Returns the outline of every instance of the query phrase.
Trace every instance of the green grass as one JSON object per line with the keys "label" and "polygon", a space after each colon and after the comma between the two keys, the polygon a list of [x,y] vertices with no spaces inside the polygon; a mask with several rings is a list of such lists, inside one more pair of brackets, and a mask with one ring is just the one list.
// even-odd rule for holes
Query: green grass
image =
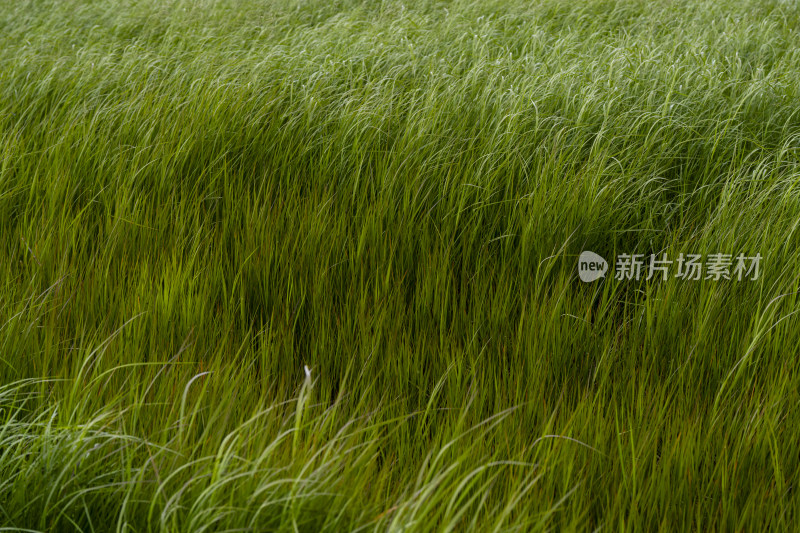
{"label": "green grass", "polygon": [[[678,531],[788,531],[800,527],[800,9],[791,1],[632,0],[544,1],[166,0],[0,0],[0,527],[40,531]],[[616,254],[761,253],[762,271],[758,280],[578,280],[577,256],[587,248],[611,260]]]}

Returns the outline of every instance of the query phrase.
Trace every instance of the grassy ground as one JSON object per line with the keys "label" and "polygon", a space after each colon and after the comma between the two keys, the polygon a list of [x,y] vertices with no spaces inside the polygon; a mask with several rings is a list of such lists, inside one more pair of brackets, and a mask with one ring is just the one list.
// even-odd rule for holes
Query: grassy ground
{"label": "grassy ground", "polygon": [[[788,530],[800,527],[800,8],[791,1],[524,1],[186,0],[0,0],[0,525],[50,531],[289,531]],[[586,248],[610,259],[619,254],[762,254],[761,273],[757,280],[578,280],[577,257]]]}

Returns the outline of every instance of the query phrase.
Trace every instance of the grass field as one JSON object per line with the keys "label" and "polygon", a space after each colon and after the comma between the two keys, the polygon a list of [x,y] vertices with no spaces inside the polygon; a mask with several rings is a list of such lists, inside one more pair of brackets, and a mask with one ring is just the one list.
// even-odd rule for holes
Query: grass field
{"label": "grass field", "polygon": [[[790,531],[800,525],[800,4],[774,0],[402,1],[310,0],[0,0],[0,530],[105,532],[186,531]],[[762,257],[758,279],[627,279],[615,277],[613,257],[716,253]],[[606,277],[588,284],[578,278],[578,255],[588,249],[610,261]]]}

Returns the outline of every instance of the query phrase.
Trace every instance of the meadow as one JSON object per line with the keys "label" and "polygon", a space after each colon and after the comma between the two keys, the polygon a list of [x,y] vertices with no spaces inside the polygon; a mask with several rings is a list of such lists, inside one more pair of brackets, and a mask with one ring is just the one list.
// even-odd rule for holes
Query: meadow
{"label": "meadow", "polygon": [[[800,522],[800,4],[776,0],[485,0],[0,0],[0,531],[166,532],[307,531],[791,531]],[[758,279],[616,279],[612,272],[589,284],[578,278],[578,256],[588,249],[613,262],[619,254],[742,254],[762,257]]]}

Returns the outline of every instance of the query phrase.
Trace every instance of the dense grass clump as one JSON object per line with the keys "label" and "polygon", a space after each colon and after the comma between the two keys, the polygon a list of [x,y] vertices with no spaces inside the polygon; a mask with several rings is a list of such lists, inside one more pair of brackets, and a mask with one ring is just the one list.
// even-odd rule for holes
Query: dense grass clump
{"label": "dense grass clump", "polygon": [[[0,0],[0,526],[35,531],[296,531],[793,530],[800,526],[800,9],[789,1],[634,0],[544,1],[170,0]],[[760,276],[756,280],[602,279],[590,284],[578,280],[577,257],[585,249],[612,259],[622,253],[762,255]]]}

